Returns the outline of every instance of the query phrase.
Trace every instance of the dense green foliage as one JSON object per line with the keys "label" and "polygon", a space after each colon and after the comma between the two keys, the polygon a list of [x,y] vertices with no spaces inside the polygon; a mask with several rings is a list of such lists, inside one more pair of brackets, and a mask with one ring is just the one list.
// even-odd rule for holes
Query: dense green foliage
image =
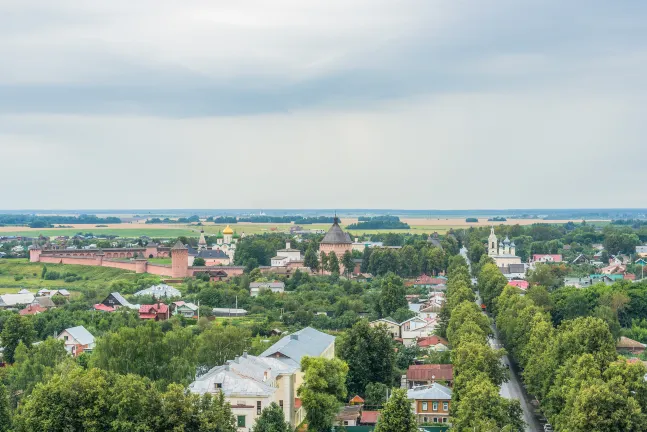
{"label": "dense green foliage", "polygon": [[14,423],[15,430],[19,432],[46,431],[56,432],[75,431],[112,431],[117,432],[138,431],[233,432],[237,430],[229,404],[225,403],[223,395],[215,396],[208,394],[201,396],[186,392],[182,386],[173,384],[164,392],[159,391],[151,381],[137,375],[120,375],[97,369],[85,370],[76,366],[62,370],[45,383],[38,384],[32,393],[19,408]]}
{"label": "dense green foliage", "polygon": [[282,408],[275,403],[272,403],[263,409],[252,430],[252,432],[292,432],[289,422],[288,424],[284,419],[284,412]]}
{"label": "dense green foliage", "polygon": [[347,363],[349,368],[346,385],[350,394],[363,394],[367,386],[372,383],[381,383],[391,386],[395,381],[394,371],[395,355],[392,337],[384,326],[371,327],[366,319],[357,323],[349,330],[339,337],[336,344],[336,354]]}
{"label": "dense green foliage", "polygon": [[306,420],[309,431],[318,432],[330,432],[335,417],[341,405],[341,401],[345,400],[347,393],[345,384],[348,371],[346,363],[338,359],[327,359],[319,357],[306,357],[301,359],[301,369],[304,373],[304,382],[298,390],[298,395],[301,399],[306,412]]}
{"label": "dense green foliage", "polygon": [[407,398],[407,393],[405,389],[399,389],[395,388],[383,409],[376,425],[375,432],[414,432],[418,431],[417,423],[413,412],[411,403]]}
{"label": "dense green foliage", "polygon": [[[490,321],[474,301],[474,296],[467,292],[469,278],[466,264],[456,259],[452,264],[447,285],[445,319],[449,318],[446,328],[447,338],[452,347],[451,357],[454,368],[454,384],[451,409],[454,427],[458,430],[495,430],[524,431],[520,401],[503,399],[499,394],[499,385],[508,379],[507,372],[500,360],[506,351],[490,348],[487,337],[491,334]],[[486,286],[490,289],[496,289],[494,282],[479,280],[479,286]],[[483,269],[488,273],[487,264]]]}
{"label": "dense green foliage", "polygon": [[[502,338],[523,370],[523,377],[528,390],[540,400],[543,411],[558,430],[581,431],[593,430],[604,431],[644,430],[647,423],[647,385],[643,379],[647,370],[641,363],[629,364],[623,359],[617,359],[614,338],[605,320],[594,316],[599,309],[584,306],[586,316],[561,319],[559,326],[555,328],[544,304],[537,304],[533,298],[544,298],[543,294],[521,296],[516,288],[506,287],[496,301],[498,314],[496,320]],[[612,287],[595,287],[581,292],[602,290],[607,292],[601,296],[614,305],[623,304],[624,300],[611,291]],[[579,294],[569,291],[569,296]],[[559,289],[554,295],[566,289]],[[614,312],[607,306],[613,317]]]}

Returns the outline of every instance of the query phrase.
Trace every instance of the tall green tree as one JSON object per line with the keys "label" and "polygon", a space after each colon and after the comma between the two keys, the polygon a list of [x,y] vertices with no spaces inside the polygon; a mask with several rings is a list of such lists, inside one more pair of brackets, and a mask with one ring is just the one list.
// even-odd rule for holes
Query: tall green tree
{"label": "tall green tree", "polygon": [[24,317],[17,314],[12,314],[5,322],[2,332],[0,335],[1,343],[4,348],[3,357],[5,361],[11,364],[14,363],[15,358],[14,357],[15,351],[21,341],[27,348],[31,348],[33,342],[35,337],[35,333],[32,322],[28,317]]}
{"label": "tall green tree", "polygon": [[380,316],[385,317],[393,313],[401,308],[405,308],[409,305],[406,299],[406,290],[401,278],[392,273],[389,273],[381,279],[379,284],[380,288],[379,298],[378,299]]}
{"label": "tall green tree", "polygon": [[327,271],[329,270],[328,259],[328,255],[323,251],[321,251],[320,254],[320,268],[322,272]]}
{"label": "tall green tree", "polygon": [[271,403],[269,406],[265,407],[261,413],[261,416],[257,420],[251,432],[292,432],[290,425],[284,419],[284,413],[281,407],[275,403]]}
{"label": "tall green tree", "polygon": [[362,273],[365,273],[369,271],[370,260],[371,252],[372,254],[372,249],[368,247],[365,247],[363,252],[362,259],[362,263],[360,269]]}
{"label": "tall green tree", "polygon": [[306,411],[306,421],[308,425],[308,430],[315,432],[330,432],[336,415],[341,405],[341,401],[345,399],[347,395],[345,383],[348,370],[346,363],[338,359],[327,359],[320,357],[310,357],[306,356],[301,359],[301,368],[304,373],[304,380],[297,392]]}
{"label": "tall green tree", "polygon": [[310,268],[313,272],[316,272],[319,268],[319,262],[315,251],[313,247],[311,245],[306,251],[304,258],[304,264],[305,266]]}
{"label": "tall green tree", "polygon": [[338,257],[337,257],[336,253],[332,252],[328,255],[328,270],[333,274],[337,274],[337,276],[340,272],[340,269]]}
{"label": "tall green tree", "polygon": [[200,257],[196,257],[194,260],[192,265],[195,266],[205,266],[206,264],[204,258]]}
{"label": "tall green tree", "polygon": [[344,269],[344,274],[349,275],[353,272],[354,268],[354,264],[353,257],[351,252],[347,250],[343,255],[342,258],[341,263]]}
{"label": "tall green tree", "polygon": [[12,425],[11,412],[9,404],[9,399],[7,393],[6,387],[0,382],[0,432],[10,432],[12,429]]}
{"label": "tall green tree", "polygon": [[374,432],[418,432],[418,427],[412,407],[411,403],[407,398],[407,394],[405,389],[393,389],[391,396],[381,413]]}
{"label": "tall green tree", "polygon": [[369,383],[382,383],[389,386],[393,384],[394,374],[395,354],[392,339],[386,327],[382,326],[371,327],[367,320],[360,320],[352,328],[339,337],[336,347],[337,355],[348,364],[348,372],[346,384],[349,392],[353,394],[362,394]]}

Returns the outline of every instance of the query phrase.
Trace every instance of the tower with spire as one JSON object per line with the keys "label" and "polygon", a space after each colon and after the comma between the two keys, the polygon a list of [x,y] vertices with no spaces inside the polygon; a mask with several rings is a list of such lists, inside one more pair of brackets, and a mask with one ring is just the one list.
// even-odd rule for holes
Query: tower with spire
{"label": "tower with spire", "polygon": [[489,256],[493,256],[498,255],[498,242],[496,234],[494,232],[494,226],[492,226],[490,235],[488,238],[488,254]]}

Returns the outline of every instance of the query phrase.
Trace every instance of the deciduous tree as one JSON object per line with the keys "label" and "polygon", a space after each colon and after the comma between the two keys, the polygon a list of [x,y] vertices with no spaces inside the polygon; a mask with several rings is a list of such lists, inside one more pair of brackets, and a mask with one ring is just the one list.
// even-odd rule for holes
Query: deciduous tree
{"label": "deciduous tree", "polygon": [[418,432],[418,426],[413,412],[411,403],[407,398],[406,389],[393,389],[391,396],[382,410],[374,432]]}

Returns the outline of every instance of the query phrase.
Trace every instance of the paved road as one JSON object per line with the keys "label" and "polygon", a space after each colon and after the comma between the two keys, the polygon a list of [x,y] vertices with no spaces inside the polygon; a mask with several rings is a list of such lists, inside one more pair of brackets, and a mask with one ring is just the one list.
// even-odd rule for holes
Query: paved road
{"label": "paved road", "polygon": [[[510,360],[509,356],[503,356],[503,361],[510,366],[509,372],[509,381],[501,385],[500,395],[505,398],[510,399],[515,399],[519,400],[523,410],[524,420],[526,423],[526,431],[533,432],[540,432],[543,430],[534,413],[532,405],[529,403],[530,398],[523,387],[518,376],[518,372]],[[493,328],[495,335],[490,341],[491,346],[495,348],[503,348],[498,336],[497,328]]]}
{"label": "paved road", "polygon": [[[526,423],[526,432],[540,432],[544,430],[534,414],[529,395],[525,391],[518,376],[518,372],[510,360],[509,356],[505,355],[502,360],[510,366],[509,381],[502,384],[500,391],[500,395],[508,399],[514,399],[519,400],[523,411],[524,420]],[[496,328],[492,326],[494,335],[490,340],[490,345],[494,348],[504,348],[502,343],[500,342],[498,332]],[[481,301],[480,297],[477,292],[477,297],[476,302],[480,307]]]}

